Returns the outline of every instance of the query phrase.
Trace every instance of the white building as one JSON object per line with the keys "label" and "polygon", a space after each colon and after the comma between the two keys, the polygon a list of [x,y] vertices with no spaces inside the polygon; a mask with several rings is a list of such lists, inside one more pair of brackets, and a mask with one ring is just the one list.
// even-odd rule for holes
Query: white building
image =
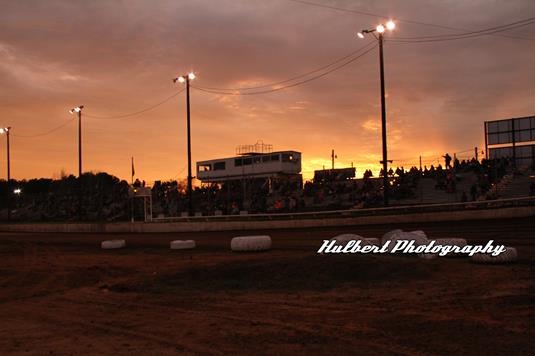
{"label": "white building", "polygon": [[301,171],[301,153],[294,151],[277,151],[279,152],[260,153],[250,152],[234,157],[217,159],[202,161],[196,163],[197,170],[196,177],[204,183],[214,183],[235,180],[257,178],[278,178],[299,175]]}

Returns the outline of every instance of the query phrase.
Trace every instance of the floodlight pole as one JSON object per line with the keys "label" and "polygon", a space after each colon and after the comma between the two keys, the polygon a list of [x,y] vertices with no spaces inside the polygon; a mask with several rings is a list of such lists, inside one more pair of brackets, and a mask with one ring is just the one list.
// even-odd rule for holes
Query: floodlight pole
{"label": "floodlight pole", "polygon": [[78,112],[78,159],[79,177],[80,179],[82,175],[82,133],[81,122],[82,112],[80,109]]}
{"label": "floodlight pole", "polygon": [[11,127],[7,127],[5,130],[6,134],[7,152],[7,205],[7,221],[9,222],[11,218],[11,210],[10,212],[11,204],[10,205],[11,197],[11,185],[10,164],[10,133]]}
{"label": "floodlight pole", "polygon": [[389,190],[388,171],[387,148],[386,120],[386,108],[385,91],[384,68],[383,45],[383,33],[379,33],[378,36],[379,45],[380,65],[381,96],[382,130],[382,153],[383,157],[382,161],[383,165],[383,190],[384,206],[388,206],[389,202]]}
{"label": "floodlight pole", "polygon": [[187,118],[187,144],[188,166],[187,189],[188,207],[188,215],[193,217],[194,213],[193,204],[192,183],[191,160],[191,141],[190,118],[190,81],[196,78],[193,72],[188,73],[190,74],[180,76],[173,79],[173,82],[185,83],[186,87],[186,96]]}
{"label": "floodlight pole", "polygon": [[386,26],[381,24],[374,29],[367,29],[357,33],[358,37],[362,39],[365,38],[365,34],[371,34],[378,40],[379,44],[380,75],[381,110],[382,141],[382,155],[383,157],[381,162],[383,166],[383,194],[384,206],[388,206],[389,202],[389,190],[388,167],[387,149],[386,118],[385,80],[384,79],[384,59],[383,50],[384,34],[387,29],[391,31],[396,27],[395,23],[391,20],[386,23]]}
{"label": "floodlight pole", "polygon": [[74,108],[69,111],[72,114],[76,113],[78,117],[78,214],[79,220],[82,220],[82,109],[85,107],[82,105]]}
{"label": "floodlight pole", "polygon": [[186,84],[187,118],[187,143],[188,165],[188,179],[187,177],[188,183],[187,191],[188,201],[188,213],[190,217],[194,215],[193,211],[192,190],[192,182],[191,159],[191,144],[190,121],[190,79],[188,74],[185,77]]}
{"label": "floodlight pole", "polygon": [[79,176],[78,188],[79,192],[78,193],[78,213],[80,222],[82,219],[82,194],[83,196],[82,189],[82,120],[81,122],[82,114],[82,110],[78,110],[78,144],[79,142],[78,149],[78,163],[79,173],[78,178]]}

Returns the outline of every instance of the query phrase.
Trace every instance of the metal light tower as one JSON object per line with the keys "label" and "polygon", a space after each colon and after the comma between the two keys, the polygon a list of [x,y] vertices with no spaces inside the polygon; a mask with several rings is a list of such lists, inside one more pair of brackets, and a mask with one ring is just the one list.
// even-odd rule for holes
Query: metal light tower
{"label": "metal light tower", "polygon": [[190,74],[179,76],[173,79],[173,82],[176,83],[177,81],[181,83],[185,83],[186,87],[186,94],[187,116],[187,143],[188,165],[188,176],[187,181],[188,185],[187,189],[188,203],[188,215],[193,217],[194,213],[193,208],[192,183],[191,160],[191,144],[190,121],[190,81],[195,79],[195,74],[192,72],[188,73]]}
{"label": "metal light tower", "polygon": [[4,128],[0,128],[0,134],[6,134],[7,154],[7,205],[7,221],[10,221],[11,215],[10,207],[11,195],[11,187],[10,166],[10,135],[11,127],[6,127]]}
{"label": "metal light tower", "polygon": [[78,162],[79,192],[79,203],[78,209],[79,219],[82,220],[82,181],[81,183],[82,175],[82,135],[81,122],[83,105],[74,108],[69,111],[70,114],[74,114],[77,113],[78,119]]}
{"label": "metal light tower", "polygon": [[69,113],[73,114],[77,113],[78,119],[78,140],[79,146],[78,150],[79,160],[78,164],[79,168],[79,177],[81,177],[82,173],[82,135],[81,124],[82,110],[85,106],[81,105],[70,110]]}
{"label": "metal light tower", "polygon": [[[384,205],[388,207],[389,201],[389,189],[388,170],[387,149],[386,120],[386,108],[385,91],[384,70],[383,47],[383,36],[386,29],[392,31],[396,26],[393,21],[389,21],[384,25],[380,24],[374,29],[363,30],[357,34],[359,38],[364,38],[366,33],[367,34],[371,33],[378,40],[379,44],[380,70],[381,94],[382,131],[382,148],[383,158],[381,162],[383,165],[383,189]],[[374,35],[377,31],[378,36]]]}

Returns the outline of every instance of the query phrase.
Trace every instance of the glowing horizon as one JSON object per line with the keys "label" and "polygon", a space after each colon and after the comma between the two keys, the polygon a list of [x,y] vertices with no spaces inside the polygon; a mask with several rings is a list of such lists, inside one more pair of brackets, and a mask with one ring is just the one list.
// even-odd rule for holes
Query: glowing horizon
{"label": "glowing horizon", "polygon": [[[374,28],[378,23],[376,18],[304,6],[290,2],[219,1],[217,7],[212,0],[149,3],[135,0],[124,5],[108,2],[88,4],[65,2],[46,4],[35,1],[30,12],[23,3],[6,3],[0,17],[0,75],[4,84],[1,90],[0,126],[11,126],[12,179],[49,178],[77,172],[77,121],[68,111],[83,102],[83,171],[102,171],[130,181],[130,157],[135,156],[136,176],[148,182],[186,177],[185,92],[147,112],[123,118],[101,119],[92,116],[118,116],[151,107],[183,88],[170,80],[175,74],[195,72],[195,86],[223,88],[248,87],[280,82],[324,66],[368,43],[354,35],[363,28]],[[395,160],[391,167],[419,165],[418,158],[423,155],[423,165],[437,164],[443,154],[461,152],[460,159],[473,157],[473,147],[484,148],[483,121],[533,115],[532,100],[535,90],[526,73],[535,69],[533,48],[522,41],[492,35],[478,38],[423,45],[385,42],[385,54],[389,159]],[[379,83],[377,48],[349,65],[309,83],[266,94],[246,96],[214,94],[191,88],[192,162],[234,155],[235,146],[263,140],[274,145],[274,149],[302,151],[303,179],[311,179],[314,170],[331,167],[331,148],[337,152],[336,168],[349,167],[353,161],[358,177],[368,168],[377,176],[381,154]],[[421,10],[425,2],[413,0],[398,4],[383,2],[353,4],[356,8],[402,19],[424,20],[469,29],[485,28],[524,18],[535,6],[532,2],[520,0],[514,4],[500,4],[483,12],[470,2],[462,1],[425,6],[425,19]],[[396,20],[395,35],[405,37],[453,33],[442,29],[424,27]],[[5,179],[5,138],[0,135],[0,178]],[[534,25],[506,33],[535,38]],[[46,136],[24,137],[43,133],[64,124],[66,125]],[[285,84],[274,84],[272,90]]]}

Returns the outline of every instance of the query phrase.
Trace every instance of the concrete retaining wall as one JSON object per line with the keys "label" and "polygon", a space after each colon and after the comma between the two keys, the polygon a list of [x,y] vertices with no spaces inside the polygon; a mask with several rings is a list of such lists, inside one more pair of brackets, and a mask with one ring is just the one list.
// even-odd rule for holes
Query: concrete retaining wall
{"label": "concrete retaining wall", "polygon": [[118,223],[45,223],[23,224],[10,224],[0,225],[0,232],[54,232],[77,233],[81,232],[92,233],[140,233],[163,232],[189,232],[212,231],[247,230],[282,229],[345,226],[431,222],[515,218],[535,216],[535,206],[515,207],[478,210],[465,210],[441,212],[419,213],[373,216],[328,218],[322,219],[314,219],[308,218],[288,220],[274,220],[262,221],[246,220],[224,221],[200,221],[137,223],[122,222]]}

